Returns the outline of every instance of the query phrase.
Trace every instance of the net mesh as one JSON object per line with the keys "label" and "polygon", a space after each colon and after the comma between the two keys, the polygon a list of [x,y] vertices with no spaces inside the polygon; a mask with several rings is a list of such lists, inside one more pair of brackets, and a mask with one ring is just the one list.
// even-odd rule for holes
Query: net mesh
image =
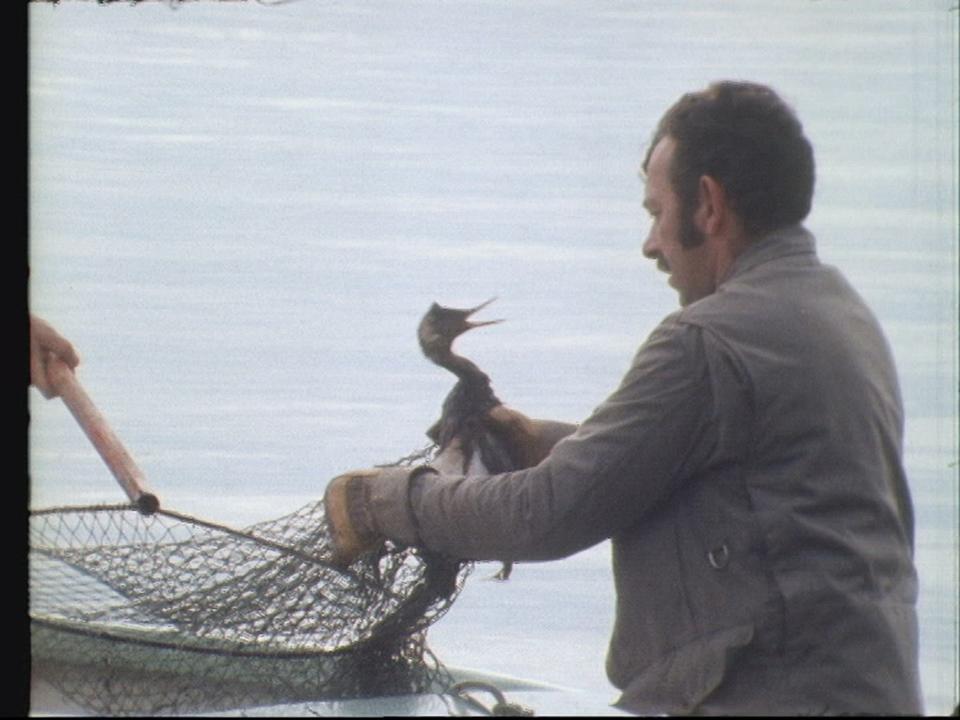
{"label": "net mesh", "polygon": [[[321,500],[280,518],[236,529],[163,509],[147,517],[129,505],[65,507],[33,511],[30,518],[30,598],[33,673],[82,709],[101,714],[180,714],[279,703],[444,691],[452,678],[426,647],[426,629],[451,606],[472,566],[389,543],[345,569],[332,565],[332,544]],[[429,458],[420,452],[399,462],[407,465]]]}

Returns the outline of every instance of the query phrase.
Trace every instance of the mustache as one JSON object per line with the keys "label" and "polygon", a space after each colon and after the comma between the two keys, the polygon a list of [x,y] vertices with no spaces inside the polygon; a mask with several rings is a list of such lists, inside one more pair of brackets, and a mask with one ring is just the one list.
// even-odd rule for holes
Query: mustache
{"label": "mustache", "polygon": [[658,270],[665,273],[669,273],[670,269],[669,265],[663,256],[658,256],[656,265]]}

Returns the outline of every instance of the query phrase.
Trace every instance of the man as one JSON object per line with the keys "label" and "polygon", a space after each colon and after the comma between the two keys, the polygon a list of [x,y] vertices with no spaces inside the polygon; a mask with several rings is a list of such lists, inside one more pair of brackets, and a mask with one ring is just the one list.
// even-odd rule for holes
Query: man
{"label": "man", "polygon": [[[497,476],[457,477],[422,468],[357,471],[334,479],[326,491],[327,511],[339,550],[346,561],[388,538],[463,559],[534,561],[560,558],[611,538],[618,606],[607,662],[608,677],[623,692],[617,706],[639,713],[699,714],[920,713],[912,507],[901,458],[903,411],[891,353],[874,316],[837,271],[818,262],[812,235],[800,225],[810,210],[814,181],[813,152],[793,112],[769,87],[725,81],[682,97],[661,119],[645,161],[645,203],[653,222],[642,251],[668,274],[683,307],[663,320],[639,350],[619,388],[534,467]],[[527,443],[537,438],[537,423],[512,410],[497,409],[487,421]]]}

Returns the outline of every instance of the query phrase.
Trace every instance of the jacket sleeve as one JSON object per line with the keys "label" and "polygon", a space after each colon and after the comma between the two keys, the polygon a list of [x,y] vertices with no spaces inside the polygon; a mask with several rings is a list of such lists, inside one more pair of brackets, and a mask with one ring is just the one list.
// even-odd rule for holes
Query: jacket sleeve
{"label": "jacket sleeve", "polygon": [[570,436],[560,441],[537,467],[498,475],[465,477],[426,473],[378,484],[373,497],[373,514],[378,526],[388,537],[416,543],[454,557],[477,560],[546,560],[567,556],[602,541],[638,522],[709,456],[716,444],[709,370],[700,329],[677,321],[676,314],[667,318],[640,348],[619,388]]}

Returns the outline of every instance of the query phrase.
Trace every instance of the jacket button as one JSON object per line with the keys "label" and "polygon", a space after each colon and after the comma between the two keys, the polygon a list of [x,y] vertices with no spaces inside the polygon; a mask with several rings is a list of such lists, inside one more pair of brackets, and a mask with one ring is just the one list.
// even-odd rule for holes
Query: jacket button
{"label": "jacket button", "polygon": [[725,542],[719,547],[708,551],[707,558],[710,566],[716,570],[720,570],[724,568],[728,565],[730,556],[729,548]]}

